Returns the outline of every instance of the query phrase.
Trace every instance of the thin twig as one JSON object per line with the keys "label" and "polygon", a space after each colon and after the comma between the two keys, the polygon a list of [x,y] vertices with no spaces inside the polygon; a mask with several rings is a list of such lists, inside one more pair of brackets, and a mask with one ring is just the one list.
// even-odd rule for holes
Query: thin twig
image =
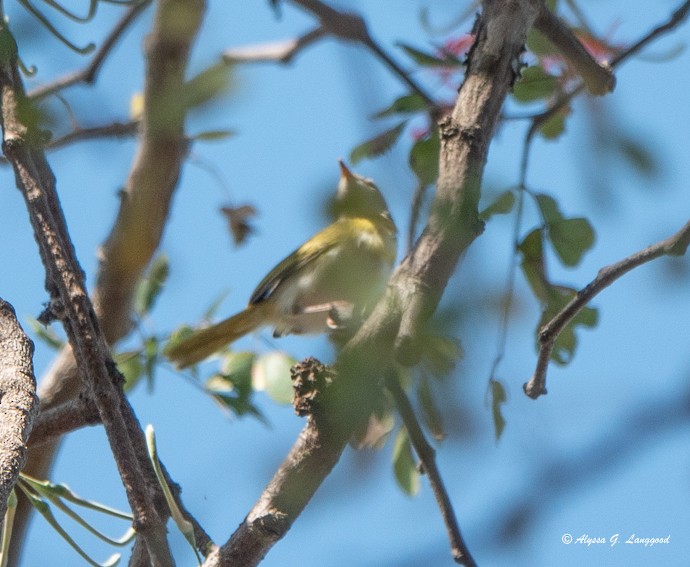
{"label": "thin twig", "polygon": [[690,240],[690,220],[686,225],[673,235],[626,258],[614,264],[602,268],[594,279],[573,298],[559,313],[539,330],[539,351],[537,364],[535,372],[531,379],[523,387],[525,394],[534,399],[545,393],[546,374],[555,342],[559,335],[575,316],[599,293],[629,271],[659,257],[670,255],[679,256],[685,254]]}
{"label": "thin twig", "polygon": [[357,14],[337,10],[318,0],[291,0],[293,4],[297,5],[318,17],[322,27],[331,34],[344,40],[357,42],[368,48],[372,52],[400,79],[415,93],[421,97],[427,105],[432,116],[438,117],[438,106],[432,97],[428,94],[424,88],[411,78],[410,74],[400,67],[395,61],[373,38],[370,34],[363,18]]}
{"label": "thin twig", "polygon": [[449,538],[453,557],[456,563],[471,567],[476,565],[462,536],[453,507],[436,463],[434,448],[428,443],[408,398],[394,373],[389,373],[386,378],[386,387],[391,393],[401,417],[410,437],[411,442],[419,458],[430,484],[445,523]]}
{"label": "thin twig", "polygon": [[304,49],[323,36],[328,32],[321,26],[319,26],[295,39],[236,48],[229,48],[224,51],[222,55],[223,59],[228,63],[242,63],[273,62],[288,63]]}
{"label": "thin twig", "polygon": [[53,82],[38,87],[28,92],[27,96],[32,99],[37,100],[64,89],[75,84],[82,83],[90,84],[94,82],[98,73],[108,56],[112,53],[114,46],[128,28],[151,2],[153,0],[142,0],[141,2],[132,6],[119,21],[110,32],[94,55],[90,63],[84,68],[60,78]]}

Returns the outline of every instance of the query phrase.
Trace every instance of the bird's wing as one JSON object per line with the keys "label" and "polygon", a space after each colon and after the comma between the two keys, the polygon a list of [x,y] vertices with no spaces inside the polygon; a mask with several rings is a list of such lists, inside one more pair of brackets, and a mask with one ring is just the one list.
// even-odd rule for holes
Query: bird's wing
{"label": "bird's wing", "polygon": [[250,305],[262,302],[269,298],[281,284],[291,276],[299,272],[308,265],[336,246],[339,240],[340,227],[335,226],[339,223],[334,223],[321,231],[288,256],[272,269],[257,286],[249,300]]}

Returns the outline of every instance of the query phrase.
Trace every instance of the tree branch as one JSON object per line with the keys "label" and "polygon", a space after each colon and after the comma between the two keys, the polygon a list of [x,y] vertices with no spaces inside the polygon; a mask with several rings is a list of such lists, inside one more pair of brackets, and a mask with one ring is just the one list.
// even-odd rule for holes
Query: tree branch
{"label": "tree branch", "polygon": [[74,400],[41,412],[35,422],[28,445],[32,448],[54,440],[65,434],[81,428],[87,425],[101,424],[100,416],[94,402],[85,396],[81,396]]}
{"label": "tree branch", "polygon": [[26,445],[35,417],[38,412],[38,404],[32,359],[34,349],[33,344],[23,331],[16,318],[14,310],[10,304],[0,298],[0,413],[2,417],[0,424],[0,527],[2,526],[7,508],[7,501],[27,457],[27,449]]}
{"label": "tree branch", "polygon": [[690,220],[684,227],[672,236],[644,249],[614,264],[602,268],[594,279],[584,288],[552,319],[539,330],[539,351],[537,365],[534,375],[523,387],[526,394],[534,399],[545,393],[546,374],[555,342],[559,335],[575,316],[599,293],[618,279],[631,270],[657,258],[667,255],[679,256],[684,255],[690,242]]}
{"label": "tree branch", "polygon": [[608,65],[600,65],[588,52],[572,31],[570,27],[557,18],[542,1],[540,5],[540,12],[535,22],[535,28],[557,47],[561,53],[583,79],[583,84],[592,95],[603,95],[614,90],[616,80]]}
{"label": "tree branch", "polygon": [[229,63],[279,62],[287,64],[304,49],[328,33],[320,26],[295,39],[250,46],[226,49],[223,53],[223,60]]}
{"label": "tree branch", "polygon": [[389,374],[386,379],[386,386],[392,395],[399,413],[408,432],[410,440],[421,463],[423,469],[428,479],[445,523],[451,545],[452,555],[456,561],[470,567],[475,567],[476,565],[462,536],[460,530],[450,498],[447,492],[435,460],[435,451],[426,439],[407,396],[395,375]]}
{"label": "tree branch", "polygon": [[26,104],[25,95],[17,66],[16,44],[6,25],[2,24],[0,35],[4,45],[14,47],[6,50],[0,63],[0,88],[2,95],[1,119],[3,134],[3,150],[14,170],[16,184],[25,199],[35,237],[46,272],[46,289],[50,294],[52,312],[62,320],[75,356],[77,367],[85,389],[95,400],[133,512],[136,530],[145,542],[154,565],[169,565],[172,561],[166,539],[165,527],[142,480],[145,474],[136,458],[135,444],[143,444],[143,432],[137,431],[138,438],[130,435],[122,410],[128,403],[122,390],[122,377],[117,371],[85,288],[84,275],[75,254],[55,187],[55,180],[40,145],[40,134],[24,123],[19,108]]}

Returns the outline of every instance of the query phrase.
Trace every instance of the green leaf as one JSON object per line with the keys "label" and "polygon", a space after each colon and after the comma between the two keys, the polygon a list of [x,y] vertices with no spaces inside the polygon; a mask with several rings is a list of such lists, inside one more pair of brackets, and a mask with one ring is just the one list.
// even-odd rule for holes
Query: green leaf
{"label": "green leaf", "polygon": [[265,354],[257,358],[254,363],[252,369],[252,384],[255,391],[264,391],[276,402],[282,404],[288,404],[292,403],[294,395],[292,384],[290,368],[298,361],[285,353],[275,351]]}
{"label": "green leaf", "polygon": [[433,55],[403,43],[398,43],[397,45],[404,50],[407,55],[420,66],[427,67],[441,67],[445,68],[452,67],[463,67],[463,62],[451,54],[449,53],[443,53],[442,56]]}
{"label": "green leaf", "polygon": [[512,190],[506,190],[499,195],[495,200],[480,213],[480,219],[485,220],[485,221],[496,215],[508,214],[513,208],[515,201],[515,196]]}
{"label": "green leaf", "polygon": [[184,516],[178,506],[163,473],[157,454],[157,451],[154,428],[150,423],[146,428],[146,439],[149,458],[153,466],[156,477],[161,488],[172,517],[176,525],[194,551],[198,564],[201,565],[202,561],[201,557],[197,549],[193,525]]}
{"label": "green leaf", "polygon": [[362,159],[380,156],[390,149],[397,141],[408,122],[404,121],[394,127],[355,147],[350,154],[350,160],[353,165],[361,161]]}
{"label": "green leaf", "polygon": [[538,194],[536,198],[547,228],[549,239],[556,253],[564,265],[571,266],[578,265],[583,255],[593,246],[595,235],[589,221],[583,218],[565,218],[561,213],[555,200],[548,195]]}
{"label": "green leaf", "polygon": [[181,102],[183,109],[188,109],[200,106],[218,97],[225,92],[229,90],[230,84],[230,67],[226,62],[221,62],[213,65],[203,71],[191,79],[184,85],[181,93],[177,93],[177,100]]}
{"label": "green leaf", "polygon": [[522,271],[534,294],[539,300],[545,303],[548,301],[549,289],[550,284],[546,276],[544,259],[543,254],[543,235],[541,229],[534,229],[523,239],[518,248],[522,256],[521,267]]}
{"label": "green leaf", "polygon": [[515,100],[522,103],[527,103],[550,98],[559,87],[559,83],[557,78],[545,72],[541,67],[534,66],[528,68],[523,71],[520,79],[515,85],[512,93]]}
{"label": "green leaf", "polygon": [[34,318],[28,318],[28,323],[34,333],[40,340],[53,349],[58,350],[63,347],[65,343],[52,328],[45,326]]}
{"label": "green leaf", "polygon": [[124,351],[114,354],[113,359],[116,364],[119,371],[125,378],[125,391],[128,392],[134,388],[143,375],[144,367],[140,351]]}
{"label": "green leaf", "polygon": [[621,155],[640,173],[648,177],[653,177],[658,173],[659,169],[658,164],[649,147],[630,137],[622,136],[617,138],[617,148]]}
{"label": "green leaf", "polygon": [[540,126],[539,131],[544,138],[551,140],[558,138],[565,130],[565,121],[570,113],[570,107],[565,107],[552,115]]}
{"label": "green leaf", "polygon": [[563,263],[568,266],[576,266],[580,261],[582,257],[593,245],[595,238],[594,232],[588,220],[583,218],[572,218],[553,223],[549,227],[549,237],[557,254]]}
{"label": "green leaf", "polygon": [[533,28],[532,28],[527,37],[527,49],[538,57],[541,57],[558,54],[557,50],[551,41],[546,38],[542,33]]}
{"label": "green leaf", "polygon": [[211,130],[198,133],[192,136],[191,135],[191,139],[197,141],[222,141],[232,137],[236,135],[234,131],[227,129],[219,129],[217,130]]}
{"label": "green leaf", "polygon": [[507,401],[507,397],[505,389],[502,383],[493,378],[490,380],[491,396],[491,406],[494,425],[495,437],[497,441],[500,439],[506,423],[501,411],[503,405]]}
{"label": "green leaf", "polygon": [[162,254],[154,259],[149,268],[146,275],[140,282],[137,289],[135,297],[135,310],[140,316],[149,313],[153,307],[169,275],[169,262],[166,255]]}
{"label": "green leaf", "polygon": [[51,526],[87,563],[93,567],[112,567],[118,564],[120,559],[120,554],[115,554],[102,563],[98,563],[82,550],[80,546],[75,541],[62,527],[54,516],[50,507],[44,500],[35,494],[21,480],[16,484],[22,491],[36,511],[40,513],[43,517]]}
{"label": "green leaf", "polygon": [[252,384],[252,368],[256,355],[251,352],[230,352],[224,355],[221,372],[212,376],[207,380],[205,388],[222,407],[229,409],[238,416],[252,415],[265,422],[264,417],[252,402],[253,389]]}
{"label": "green leaf", "polygon": [[7,504],[7,509],[4,520],[1,538],[0,559],[0,567],[7,567],[9,558],[11,540],[14,520],[16,514],[17,504],[17,499],[15,489],[12,489],[9,496]]}
{"label": "green leaf", "polygon": [[419,384],[417,391],[418,400],[422,411],[422,416],[427,427],[433,438],[441,442],[446,436],[444,429],[442,416],[438,408],[431,389],[430,381],[427,379],[422,379]]}
{"label": "green leaf", "polygon": [[398,114],[410,114],[426,110],[427,108],[427,104],[423,97],[418,94],[409,94],[397,98],[390,106],[383,110],[378,112],[374,116],[374,118],[382,118]]}
{"label": "green leaf", "polygon": [[144,342],[143,359],[144,365],[144,373],[147,379],[148,392],[152,394],[154,385],[155,373],[159,359],[159,341],[154,337],[147,337]]}
{"label": "green leaf", "polygon": [[439,160],[440,142],[438,130],[436,127],[430,136],[419,140],[414,143],[410,151],[409,158],[409,163],[412,170],[418,178],[420,185],[426,187],[435,183],[438,177],[439,167]]}
{"label": "green leaf", "polygon": [[401,427],[395,440],[393,451],[393,462],[395,477],[400,487],[407,495],[412,496],[416,495],[420,487],[420,475],[415,462],[407,431],[404,427]]}

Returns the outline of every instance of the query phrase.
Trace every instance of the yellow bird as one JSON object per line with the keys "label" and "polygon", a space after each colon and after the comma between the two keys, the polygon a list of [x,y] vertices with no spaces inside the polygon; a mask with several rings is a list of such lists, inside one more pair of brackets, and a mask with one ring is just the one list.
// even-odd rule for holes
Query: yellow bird
{"label": "yellow bird", "polygon": [[340,161],[341,175],[335,199],[336,221],[319,232],[273,268],[259,284],[251,296],[248,305],[243,311],[209,327],[195,331],[185,338],[167,348],[165,354],[179,368],[187,367],[204,359],[232,342],[262,326],[273,326],[275,338],[289,334],[306,334],[327,332],[345,327],[354,321],[360,321],[383,293],[394,263],[397,247],[397,231],[381,192],[372,181],[352,172]]}

